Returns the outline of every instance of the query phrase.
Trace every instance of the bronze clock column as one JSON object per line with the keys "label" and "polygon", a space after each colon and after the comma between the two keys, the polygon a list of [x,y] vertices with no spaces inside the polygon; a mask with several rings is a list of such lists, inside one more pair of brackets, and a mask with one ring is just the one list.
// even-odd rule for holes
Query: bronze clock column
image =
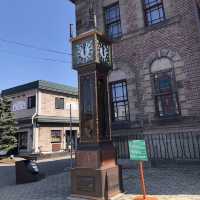
{"label": "bronze clock column", "polygon": [[109,114],[108,87],[107,80],[108,72],[112,69],[111,44],[109,40],[102,34],[93,30],[80,35],[76,38],[72,40],[73,60],[73,68],[78,71],[80,107],[80,143],[76,153],[75,166],[71,171],[71,197],[85,198],[90,199],[108,199],[120,193],[120,183],[119,168],[116,162],[116,156],[114,148],[111,141],[110,119]]}

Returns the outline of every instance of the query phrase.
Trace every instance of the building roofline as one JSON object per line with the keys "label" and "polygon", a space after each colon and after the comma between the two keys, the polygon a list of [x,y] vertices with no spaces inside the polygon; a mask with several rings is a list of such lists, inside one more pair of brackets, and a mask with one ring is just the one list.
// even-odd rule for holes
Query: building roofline
{"label": "building roofline", "polygon": [[29,83],[17,86],[4,90],[2,90],[2,96],[5,96],[15,94],[21,92],[22,92],[33,89],[40,89],[55,92],[62,93],[78,97],[78,89],[74,87],[65,85],[64,84],[60,84],[48,81],[41,80],[37,80]]}

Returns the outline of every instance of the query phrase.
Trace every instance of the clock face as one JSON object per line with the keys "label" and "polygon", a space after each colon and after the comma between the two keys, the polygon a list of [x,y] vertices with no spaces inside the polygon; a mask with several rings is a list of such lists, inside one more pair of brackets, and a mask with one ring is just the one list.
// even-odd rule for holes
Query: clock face
{"label": "clock face", "polygon": [[108,64],[110,64],[110,46],[104,43],[100,42],[99,43],[99,54],[100,62]]}
{"label": "clock face", "polygon": [[105,67],[109,67],[109,70],[112,66],[112,57],[111,42],[104,37],[103,38],[102,34],[92,33],[91,36],[87,35],[83,37],[79,36],[76,40],[76,38],[72,40],[72,44],[73,64],[73,68],[75,69],[79,69],[77,68],[81,67],[93,64],[99,64]]}
{"label": "clock face", "polygon": [[94,54],[93,40],[88,40],[76,45],[77,59],[77,64],[82,64],[87,63],[93,60]]}

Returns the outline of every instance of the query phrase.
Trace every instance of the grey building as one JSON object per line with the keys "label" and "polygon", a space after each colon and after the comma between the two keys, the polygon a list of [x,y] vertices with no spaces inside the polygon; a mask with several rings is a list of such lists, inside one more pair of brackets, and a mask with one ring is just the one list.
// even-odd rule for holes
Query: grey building
{"label": "grey building", "polygon": [[111,100],[112,120],[112,135],[131,135],[135,133],[162,133],[199,130],[200,110],[200,9],[200,2],[193,0],[94,0],[73,0],[76,6],[76,14],[77,34],[79,35],[91,29],[91,13],[95,12],[97,20],[97,30],[106,34],[112,40],[113,46],[113,70],[109,76]]}

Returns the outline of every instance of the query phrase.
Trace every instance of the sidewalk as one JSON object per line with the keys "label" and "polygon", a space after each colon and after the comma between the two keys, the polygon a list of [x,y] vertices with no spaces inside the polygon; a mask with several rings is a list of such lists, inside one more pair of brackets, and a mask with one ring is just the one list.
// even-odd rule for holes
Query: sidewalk
{"label": "sidewalk", "polygon": [[[148,194],[157,196],[159,200],[200,200],[200,166],[185,166],[187,167],[167,168],[151,168],[145,169],[145,177],[147,188]],[[30,184],[6,186],[7,187],[0,188],[0,200],[66,200],[70,193],[70,173],[68,171],[55,175],[49,176],[39,182],[31,183]],[[124,194],[116,200],[132,200],[136,195],[140,194],[140,184],[137,169],[127,169],[129,170],[124,170],[123,175],[125,194]]]}
{"label": "sidewalk", "polygon": [[[159,200],[200,200],[200,196],[198,195],[173,195],[175,196],[171,195],[156,195],[155,197]],[[124,195],[120,198],[118,199],[121,200],[134,200],[135,197],[137,197],[137,195]]]}
{"label": "sidewalk", "polygon": [[[161,168],[153,168],[145,169],[145,181],[148,194],[157,196],[159,200],[200,200],[200,166],[187,166],[185,167]],[[134,170],[130,169],[131,170],[125,170],[123,178],[124,180],[124,187],[127,195],[120,198],[120,200],[133,200],[132,194],[140,194],[140,184],[138,172],[135,168]]]}
{"label": "sidewalk", "polygon": [[30,184],[15,185],[4,187],[0,190],[0,200],[66,200],[68,195],[69,195],[69,173],[65,172],[57,175],[53,175],[46,178],[38,182],[28,183]]}

